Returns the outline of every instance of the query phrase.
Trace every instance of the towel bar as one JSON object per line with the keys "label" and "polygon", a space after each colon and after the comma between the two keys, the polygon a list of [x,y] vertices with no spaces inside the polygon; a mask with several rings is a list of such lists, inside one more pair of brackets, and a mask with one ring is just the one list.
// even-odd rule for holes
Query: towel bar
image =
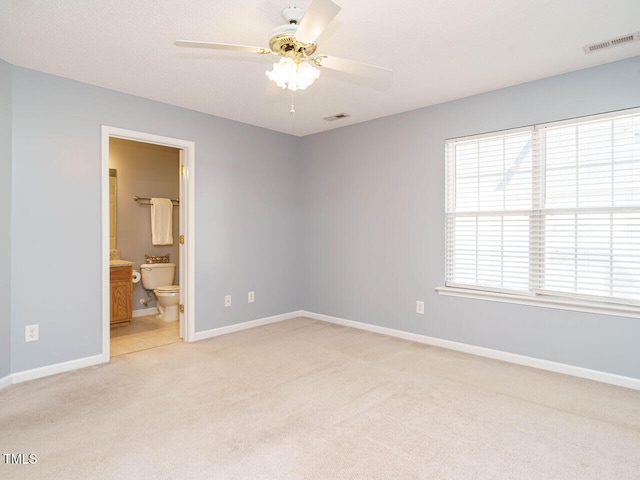
{"label": "towel bar", "polygon": [[[139,202],[139,205],[146,206],[147,206],[151,205],[150,200],[151,202],[151,198],[147,197],[142,197],[134,196],[133,199],[134,201]],[[178,206],[180,203],[179,199],[171,199],[171,200],[174,204],[174,206]],[[141,203],[142,202],[147,202],[145,203]]]}

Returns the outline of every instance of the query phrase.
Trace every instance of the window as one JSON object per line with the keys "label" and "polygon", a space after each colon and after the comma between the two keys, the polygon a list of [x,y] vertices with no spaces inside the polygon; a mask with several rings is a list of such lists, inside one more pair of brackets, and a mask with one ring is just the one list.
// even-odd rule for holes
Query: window
{"label": "window", "polygon": [[626,111],[446,141],[447,180],[446,217],[446,286],[502,293],[530,298],[570,298],[599,303],[619,303],[640,308],[640,109]]}

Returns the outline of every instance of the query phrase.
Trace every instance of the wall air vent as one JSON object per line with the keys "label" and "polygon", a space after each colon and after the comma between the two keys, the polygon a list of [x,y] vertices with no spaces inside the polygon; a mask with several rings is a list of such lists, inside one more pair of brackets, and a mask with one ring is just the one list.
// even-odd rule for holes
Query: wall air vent
{"label": "wall air vent", "polygon": [[340,113],[335,115],[327,117],[324,117],[324,120],[329,121],[333,121],[342,119],[350,117],[350,115],[345,113]]}
{"label": "wall air vent", "polygon": [[634,33],[618,37],[613,39],[600,42],[584,46],[583,49],[586,54],[605,49],[636,41],[640,41],[640,32],[636,32]]}

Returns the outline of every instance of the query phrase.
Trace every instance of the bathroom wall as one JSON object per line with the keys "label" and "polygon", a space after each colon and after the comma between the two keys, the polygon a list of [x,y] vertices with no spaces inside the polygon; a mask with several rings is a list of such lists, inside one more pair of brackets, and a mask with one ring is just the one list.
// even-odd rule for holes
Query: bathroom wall
{"label": "bathroom wall", "polygon": [[11,177],[12,167],[11,163],[12,141],[12,107],[11,92],[12,88],[11,73],[11,66],[0,59],[0,195],[0,265],[3,265],[0,269],[0,380],[10,374],[11,344],[11,310],[10,301],[11,271],[10,267],[11,261],[10,226],[11,218]]}
{"label": "bathroom wall", "polygon": [[[139,270],[140,266],[145,263],[145,255],[170,255],[171,262],[176,264],[176,274],[173,284],[178,284],[179,274],[179,208],[174,206],[173,225],[173,245],[159,246],[152,245],[151,236],[150,207],[141,205],[133,200],[133,196],[146,197],[158,197],[178,199],[180,194],[179,161],[181,152],[175,148],[121,139],[113,138],[110,141],[110,151],[109,168],[117,169],[117,214],[116,245],[122,259],[136,262],[134,268]],[[155,306],[155,296],[148,296],[140,282],[134,285],[133,294],[133,310],[140,310]],[[148,300],[148,306],[140,304],[141,299]]]}

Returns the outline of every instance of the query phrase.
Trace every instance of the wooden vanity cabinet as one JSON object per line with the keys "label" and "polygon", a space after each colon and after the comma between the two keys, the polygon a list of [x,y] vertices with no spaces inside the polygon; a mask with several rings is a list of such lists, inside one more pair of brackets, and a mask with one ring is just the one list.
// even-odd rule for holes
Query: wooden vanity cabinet
{"label": "wooden vanity cabinet", "polygon": [[111,326],[128,324],[131,320],[132,316],[132,299],[133,295],[132,268],[131,266],[110,267],[110,322]]}

